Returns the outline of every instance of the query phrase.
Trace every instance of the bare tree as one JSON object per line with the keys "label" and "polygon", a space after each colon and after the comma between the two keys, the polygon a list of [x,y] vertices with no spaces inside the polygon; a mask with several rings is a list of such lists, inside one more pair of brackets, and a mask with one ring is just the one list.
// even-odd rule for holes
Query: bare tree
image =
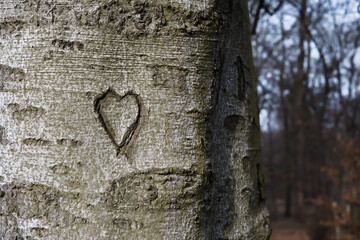
{"label": "bare tree", "polygon": [[[360,136],[359,119],[359,100],[360,96],[359,73],[359,15],[355,6],[359,5],[356,0],[339,1],[324,0],[318,1],[290,0],[283,3],[281,8],[274,15],[266,14],[263,9],[256,27],[257,31],[253,38],[256,74],[258,78],[258,87],[260,95],[260,108],[263,112],[262,116],[277,115],[274,119],[267,120],[269,127],[264,129],[263,136],[272,138],[264,144],[265,169],[268,175],[269,194],[274,195],[274,201],[280,203],[273,209],[283,209],[286,216],[294,215],[300,218],[314,220],[314,239],[344,238],[348,234],[355,236],[351,228],[357,228],[358,211],[356,193],[352,193],[351,201],[347,200],[346,192],[354,185],[354,180],[348,180],[357,167],[349,168],[360,158],[357,151],[347,149],[358,144]],[[252,1],[252,19],[256,19],[256,7],[259,1]]]}

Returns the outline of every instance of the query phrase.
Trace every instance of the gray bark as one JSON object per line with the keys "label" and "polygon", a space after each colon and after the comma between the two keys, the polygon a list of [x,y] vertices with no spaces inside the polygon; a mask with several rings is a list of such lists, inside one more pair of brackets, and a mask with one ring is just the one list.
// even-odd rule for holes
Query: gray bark
{"label": "gray bark", "polygon": [[247,6],[245,0],[101,0],[97,1],[85,0],[0,0],[0,239],[268,239],[270,230],[267,211],[264,206],[258,114],[255,83],[253,73]]}

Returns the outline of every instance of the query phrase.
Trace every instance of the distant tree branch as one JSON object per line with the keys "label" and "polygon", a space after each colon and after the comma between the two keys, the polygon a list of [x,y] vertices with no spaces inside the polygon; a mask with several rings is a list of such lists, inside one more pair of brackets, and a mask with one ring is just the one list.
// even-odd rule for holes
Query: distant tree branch
{"label": "distant tree branch", "polygon": [[262,9],[264,6],[264,0],[260,0],[254,17],[254,21],[252,25],[252,29],[251,34],[254,35],[256,34],[256,30],[258,22],[260,18],[260,14]]}
{"label": "distant tree branch", "polygon": [[284,0],[280,0],[278,1],[278,5],[273,9],[270,8],[271,4],[265,3],[265,0],[259,0],[259,4],[258,4],[254,18],[254,21],[253,21],[251,34],[254,35],[256,34],[256,31],[258,23],[260,19],[260,15],[262,8],[267,14],[272,15],[276,13],[276,12],[280,10],[284,2]]}
{"label": "distant tree branch", "polygon": [[270,6],[269,4],[265,5],[265,7],[264,8],[267,13],[271,15],[275,14],[276,12],[280,10],[284,2],[284,0],[279,0],[279,2],[277,6],[273,9],[272,10],[269,8]]}

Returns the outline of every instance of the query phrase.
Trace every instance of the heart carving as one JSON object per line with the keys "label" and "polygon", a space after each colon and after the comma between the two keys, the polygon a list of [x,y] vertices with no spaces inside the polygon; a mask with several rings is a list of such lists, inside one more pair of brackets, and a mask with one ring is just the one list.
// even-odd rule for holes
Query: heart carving
{"label": "heart carving", "polygon": [[121,96],[113,89],[109,88],[107,91],[95,99],[94,104],[94,108],[102,125],[112,142],[116,148],[117,156],[123,151],[124,147],[129,145],[135,134],[140,124],[141,112],[141,102],[138,94],[136,94],[131,91],[127,92],[125,95]]}

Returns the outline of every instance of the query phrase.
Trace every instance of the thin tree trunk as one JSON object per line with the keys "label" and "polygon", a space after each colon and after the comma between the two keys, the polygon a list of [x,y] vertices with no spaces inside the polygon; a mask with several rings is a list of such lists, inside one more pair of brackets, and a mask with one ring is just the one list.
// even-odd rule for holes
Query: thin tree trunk
{"label": "thin tree trunk", "polygon": [[0,109],[1,113],[0,156],[0,238],[9,239],[24,238],[49,239],[268,239],[270,230],[267,212],[265,208],[261,166],[259,125],[255,83],[253,73],[247,5],[245,0],[214,1],[190,0],[111,0],[106,1],[68,0],[8,0],[0,2]]}
{"label": "thin tree trunk", "polygon": [[[304,100],[305,88],[304,84],[306,76],[304,72],[305,48],[304,50],[306,20],[306,16],[307,0],[301,0],[301,7],[299,10],[299,48],[300,52],[298,58],[298,68],[297,77],[295,81],[295,93],[296,91],[295,100],[296,111],[295,115],[297,131],[297,150],[295,162],[294,167],[295,165],[294,178],[295,179],[294,192],[296,197],[294,198],[296,207],[296,209],[301,210],[303,203],[303,188],[301,183],[301,179],[303,179],[304,150],[305,141],[305,137],[306,109],[304,109]],[[300,214],[300,212],[297,213]]]}
{"label": "thin tree trunk", "polygon": [[[289,83],[285,83],[284,75],[285,65],[283,62],[280,69],[280,79],[279,83],[280,91],[280,108],[282,116],[283,134],[284,159],[285,167],[285,171],[287,182],[285,185],[285,208],[284,217],[291,217],[292,213],[292,199],[294,180],[294,163],[292,155],[291,157],[290,144],[291,142],[289,130],[289,112],[287,102],[284,95],[285,90],[287,90],[285,86],[289,86]],[[283,58],[285,58],[286,54],[286,50],[283,44],[281,48]],[[281,26],[282,38],[285,39],[285,32],[282,21]]]}

